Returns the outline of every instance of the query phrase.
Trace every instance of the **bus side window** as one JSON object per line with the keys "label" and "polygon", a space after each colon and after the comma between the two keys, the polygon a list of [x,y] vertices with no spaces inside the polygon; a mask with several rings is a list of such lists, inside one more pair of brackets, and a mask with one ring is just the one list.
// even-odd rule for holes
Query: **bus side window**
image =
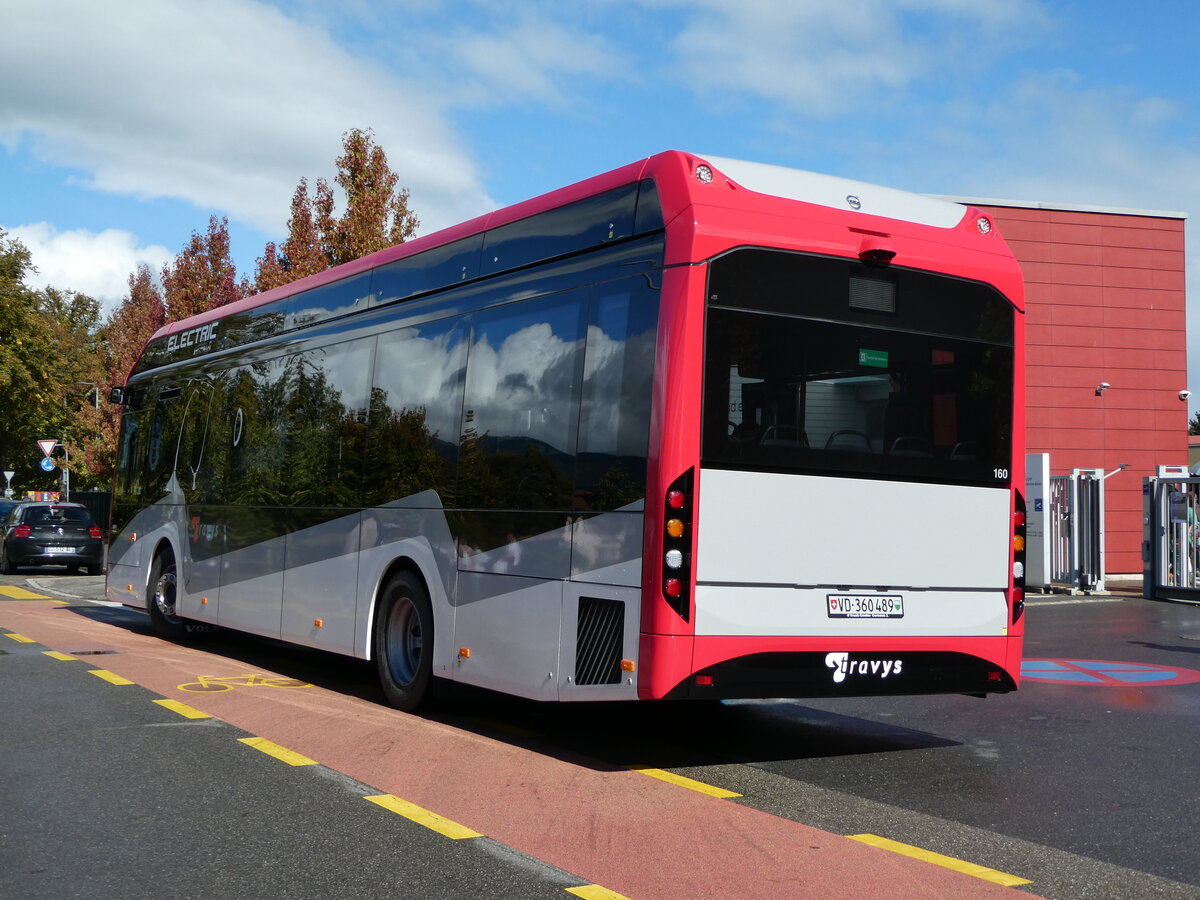
{"label": "bus side window", "polygon": [[586,510],[605,511],[619,508],[644,498],[659,294],[639,277],[593,287],[586,345],[579,428],[579,458],[576,480],[576,506]]}
{"label": "bus side window", "polygon": [[570,510],[572,505],[582,353],[581,348],[587,293],[582,289],[488,309],[475,315],[466,372],[466,393],[460,443],[458,491],[459,506],[470,508],[530,510]]}

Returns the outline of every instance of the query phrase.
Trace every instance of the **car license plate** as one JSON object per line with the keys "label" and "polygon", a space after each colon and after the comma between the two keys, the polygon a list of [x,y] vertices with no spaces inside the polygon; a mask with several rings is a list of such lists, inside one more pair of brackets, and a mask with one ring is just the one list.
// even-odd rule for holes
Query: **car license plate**
{"label": "car license plate", "polygon": [[828,594],[827,599],[827,608],[828,616],[834,618],[902,618],[904,614],[902,595],[871,594]]}
{"label": "car license plate", "polygon": [[75,553],[77,548],[70,546],[52,546],[54,545],[44,547],[46,554],[70,554]]}

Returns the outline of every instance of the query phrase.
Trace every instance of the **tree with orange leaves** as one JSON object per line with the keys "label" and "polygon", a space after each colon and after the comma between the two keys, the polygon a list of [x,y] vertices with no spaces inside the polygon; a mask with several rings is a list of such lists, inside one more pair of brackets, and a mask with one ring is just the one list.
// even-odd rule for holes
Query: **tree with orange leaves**
{"label": "tree with orange leaves", "polygon": [[372,130],[353,129],[343,136],[343,154],[336,160],[338,171],[335,180],[346,196],[346,209],[340,216],[336,215],[334,191],[324,179],[318,179],[311,197],[307,179],[302,178],[293,196],[287,238],[281,247],[269,242],[257,266],[254,288],[261,292],[403,242],[414,235],[420,221],[409,208],[409,191],[405,188],[397,189],[398,175],[391,170],[385,151],[375,142]]}

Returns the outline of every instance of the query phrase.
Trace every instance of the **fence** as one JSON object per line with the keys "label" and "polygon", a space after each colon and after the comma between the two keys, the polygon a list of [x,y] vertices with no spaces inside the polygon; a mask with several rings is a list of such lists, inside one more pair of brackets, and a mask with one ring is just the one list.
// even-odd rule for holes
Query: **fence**
{"label": "fence", "polygon": [[1159,466],[1156,475],[1145,479],[1143,490],[1143,517],[1145,529],[1143,549],[1144,569],[1144,595],[1148,598],[1200,601],[1200,476],[1190,476],[1184,466]]}

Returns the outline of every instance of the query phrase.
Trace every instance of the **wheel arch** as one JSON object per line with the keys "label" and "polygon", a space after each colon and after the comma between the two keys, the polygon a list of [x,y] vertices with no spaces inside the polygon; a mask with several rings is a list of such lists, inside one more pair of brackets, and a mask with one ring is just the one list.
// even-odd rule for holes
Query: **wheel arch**
{"label": "wheel arch", "polygon": [[179,574],[180,555],[172,540],[164,534],[156,540],[153,549],[148,555],[146,564],[143,570],[144,585],[143,586],[144,604],[149,612],[150,594],[150,580],[156,561],[165,553],[170,553],[175,562],[177,577],[178,580]]}
{"label": "wheel arch", "polygon": [[[385,588],[392,578],[401,573],[412,574],[432,601],[435,595],[431,588],[431,583],[421,565],[412,555],[401,555],[392,559],[383,569],[374,586],[369,609],[369,615],[365,635],[366,659],[375,662],[373,637],[380,606]],[[436,603],[432,603],[434,619],[434,640],[444,624],[438,620]]]}

